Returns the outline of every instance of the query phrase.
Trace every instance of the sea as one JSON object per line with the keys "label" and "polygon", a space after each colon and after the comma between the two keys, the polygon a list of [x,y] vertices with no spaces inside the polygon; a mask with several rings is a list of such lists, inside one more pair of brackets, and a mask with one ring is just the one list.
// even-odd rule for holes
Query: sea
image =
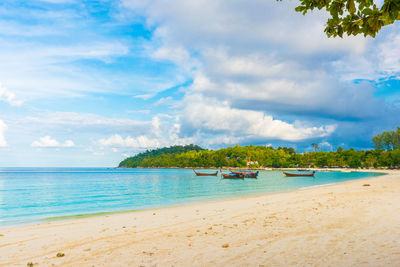
{"label": "sea", "polygon": [[[158,208],[176,205],[271,193],[281,192],[336,183],[381,175],[377,173],[349,172],[316,172],[315,177],[285,177],[281,171],[261,171],[257,179],[252,178],[240,179],[223,179],[219,176],[195,176],[192,169],[129,169],[107,168],[0,168],[0,227],[9,226],[31,224],[61,219],[105,213]],[[216,170],[200,170],[204,172],[212,172]]]}

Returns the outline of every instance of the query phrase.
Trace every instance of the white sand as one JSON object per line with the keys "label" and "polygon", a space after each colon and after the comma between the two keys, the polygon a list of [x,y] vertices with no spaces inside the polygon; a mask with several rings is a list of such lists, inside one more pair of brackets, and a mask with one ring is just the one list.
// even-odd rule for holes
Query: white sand
{"label": "white sand", "polygon": [[[36,225],[5,228],[0,228],[0,266],[26,266],[30,261],[37,266],[307,266],[400,266],[400,172],[391,171],[391,175],[292,192],[167,208],[149,211],[133,212],[47,223]],[[66,254],[62,257],[55,256],[58,252]]]}

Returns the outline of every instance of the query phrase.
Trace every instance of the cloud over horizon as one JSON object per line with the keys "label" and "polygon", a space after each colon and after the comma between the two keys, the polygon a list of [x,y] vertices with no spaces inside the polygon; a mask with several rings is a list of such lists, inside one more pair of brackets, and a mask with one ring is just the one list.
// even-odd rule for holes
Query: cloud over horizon
{"label": "cloud over horizon", "polygon": [[58,142],[57,140],[53,139],[49,136],[44,136],[39,139],[39,141],[34,141],[31,145],[32,147],[43,148],[53,148],[70,147],[74,147],[75,145],[73,141],[71,140],[67,140],[63,143]]}
{"label": "cloud over horizon", "polygon": [[5,139],[5,138],[4,134],[8,127],[7,126],[1,119],[0,121],[0,147],[7,147],[8,145]]}

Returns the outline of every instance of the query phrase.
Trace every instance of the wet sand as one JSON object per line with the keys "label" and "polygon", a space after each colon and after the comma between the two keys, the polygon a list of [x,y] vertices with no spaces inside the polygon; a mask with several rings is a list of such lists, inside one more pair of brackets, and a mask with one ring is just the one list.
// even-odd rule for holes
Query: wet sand
{"label": "wet sand", "polygon": [[389,175],[290,192],[151,210],[58,221],[26,226],[0,228],[0,266],[48,266],[306,266],[400,266],[400,171],[388,171]]}

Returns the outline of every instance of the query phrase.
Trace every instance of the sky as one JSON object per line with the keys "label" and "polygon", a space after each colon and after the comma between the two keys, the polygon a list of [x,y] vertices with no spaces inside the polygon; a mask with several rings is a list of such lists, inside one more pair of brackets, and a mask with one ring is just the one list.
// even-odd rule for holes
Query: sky
{"label": "sky", "polygon": [[0,166],[116,166],[124,158],[148,149],[173,145],[196,144],[211,150],[234,145],[290,146],[300,152],[312,150],[311,143],[318,143],[322,150],[331,151],[340,146],[344,148],[368,149],[372,147],[371,137],[381,131],[395,129],[400,123],[400,26],[398,22],[381,30],[376,38],[364,37],[327,38],[323,31],[327,16],[324,12],[315,11],[304,16],[293,10],[299,2],[294,0],[277,1],[213,0],[186,1],[180,0],[36,0],[28,1],[2,0],[0,4]]}

